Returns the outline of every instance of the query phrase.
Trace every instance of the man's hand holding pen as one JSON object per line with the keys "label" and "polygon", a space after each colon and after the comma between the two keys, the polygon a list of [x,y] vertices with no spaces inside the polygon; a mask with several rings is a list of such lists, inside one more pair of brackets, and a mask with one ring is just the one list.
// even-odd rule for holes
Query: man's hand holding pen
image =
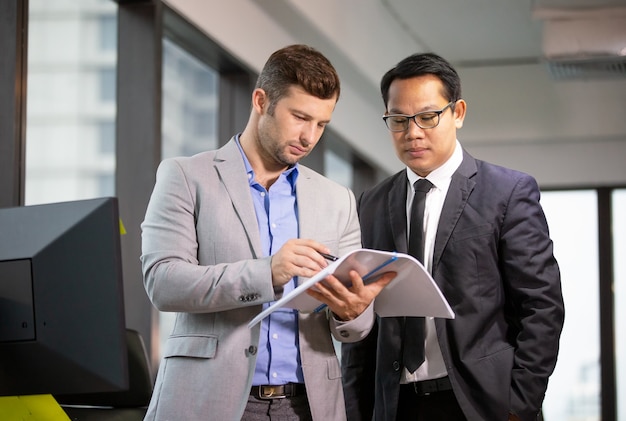
{"label": "man's hand holding pen", "polygon": [[[356,271],[351,271],[350,276],[351,285],[347,286],[331,274],[306,292],[328,306],[338,319],[345,320],[351,320],[357,317],[366,309],[385,286],[396,276],[395,272],[385,273],[376,280],[365,285],[362,279]],[[308,239],[290,239],[272,256],[271,265],[273,285],[278,291],[295,276],[310,278],[329,265],[328,261],[336,261],[337,257],[330,254],[330,250],[321,243]]]}
{"label": "man's hand holding pen", "polygon": [[290,239],[284,243],[282,247],[273,255],[271,261],[272,281],[274,288],[281,287],[288,282],[295,276],[310,278],[324,268],[328,266],[327,260],[324,256],[330,257],[330,250],[322,244],[316,241],[308,239]]}
{"label": "man's hand holding pen", "polygon": [[319,254],[327,260],[331,261],[333,262],[338,260],[339,258],[330,254],[320,252]]}

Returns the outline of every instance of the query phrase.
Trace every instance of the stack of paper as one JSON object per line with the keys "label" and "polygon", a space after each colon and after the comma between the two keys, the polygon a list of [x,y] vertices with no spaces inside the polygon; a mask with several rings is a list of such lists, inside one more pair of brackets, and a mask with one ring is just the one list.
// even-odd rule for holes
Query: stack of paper
{"label": "stack of paper", "polygon": [[454,318],[454,313],[447,301],[430,275],[418,260],[407,254],[369,249],[357,249],[340,258],[328,266],[313,277],[306,280],[297,287],[257,315],[248,325],[251,328],[278,308],[284,307],[297,309],[304,312],[311,312],[323,304],[304,292],[331,274],[348,286],[350,282],[349,271],[354,269],[363,278],[366,284],[376,279],[385,272],[397,272],[396,278],[389,283],[376,298],[374,304],[375,312],[382,317],[404,316]]}

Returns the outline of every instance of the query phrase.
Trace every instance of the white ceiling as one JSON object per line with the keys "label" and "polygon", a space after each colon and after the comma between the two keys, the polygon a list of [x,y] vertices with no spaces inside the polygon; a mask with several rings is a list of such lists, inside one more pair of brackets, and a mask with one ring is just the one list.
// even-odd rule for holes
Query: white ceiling
{"label": "white ceiling", "polygon": [[[342,96],[332,122],[333,127],[368,159],[390,172],[400,169],[380,117],[384,111],[378,88],[380,77],[398,61],[413,53],[430,51],[438,53],[454,64],[461,77],[464,97],[468,103],[468,115],[459,135],[462,144],[478,157],[531,172],[549,184],[563,184],[561,178],[549,175],[549,168],[564,152],[581,154],[566,165],[563,178],[570,180],[586,154],[603,150],[607,174],[599,177],[600,182],[626,183],[626,117],[626,77],[554,80],[544,61],[544,28],[547,17],[592,18],[591,28],[606,28],[606,19],[626,16],[626,0],[451,0],[437,1],[391,0],[234,0],[225,3],[214,0],[171,0],[167,2],[195,22],[211,36],[254,68],[259,69],[272,51],[288,43],[301,42],[315,46],[330,58],[337,68],[342,79]],[[575,35],[585,42],[602,43],[603,39],[594,39],[592,31]],[[626,35],[616,36],[626,49]]]}

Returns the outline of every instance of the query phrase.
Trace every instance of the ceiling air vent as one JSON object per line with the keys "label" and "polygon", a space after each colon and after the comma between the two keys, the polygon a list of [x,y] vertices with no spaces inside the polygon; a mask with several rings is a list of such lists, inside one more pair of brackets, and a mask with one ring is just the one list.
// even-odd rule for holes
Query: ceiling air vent
{"label": "ceiling air vent", "polygon": [[621,56],[619,57],[602,57],[579,59],[546,60],[546,63],[549,73],[553,79],[558,80],[579,79],[601,79],[622,78],[626,77],[626,57]]}
{"label": "ceiling air vent", "polygon": [[626,7],[590,8],[550,9],[537,9],[533,12],[535,17],[543,20],[543,53],[550,75],[556,79],[575,79],[622,78],[626,76]]}

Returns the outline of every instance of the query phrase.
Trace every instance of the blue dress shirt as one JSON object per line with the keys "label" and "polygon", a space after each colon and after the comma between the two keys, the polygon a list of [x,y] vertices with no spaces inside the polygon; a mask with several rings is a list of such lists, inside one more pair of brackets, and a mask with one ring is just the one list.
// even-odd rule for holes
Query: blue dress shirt
{"label": "blue dress shirt", "polygon": [[[242,154],[248,177],[251,195],[253,200],[262,246],[263,253],[268,257],[278,251],[287,240],[298,237],[298,226],[296,192],[296,180],[298,176],[298,164],[292,166],[282,173],[276,181],[268,190],[255,181],[254,172],[239,143],[239,135],[236,140]],[[253,385],[271,384],[279,385],[291,382],[304,383],[304,379],[301,366],[298,339],[298,314],[296,310],[284,308],[276,311],[262,321],[255,372],[253,378]],[[284,294],[294,289],[297,281],[294,277],[284,287]],[[272,304],[265,303],[264,308]]]}

